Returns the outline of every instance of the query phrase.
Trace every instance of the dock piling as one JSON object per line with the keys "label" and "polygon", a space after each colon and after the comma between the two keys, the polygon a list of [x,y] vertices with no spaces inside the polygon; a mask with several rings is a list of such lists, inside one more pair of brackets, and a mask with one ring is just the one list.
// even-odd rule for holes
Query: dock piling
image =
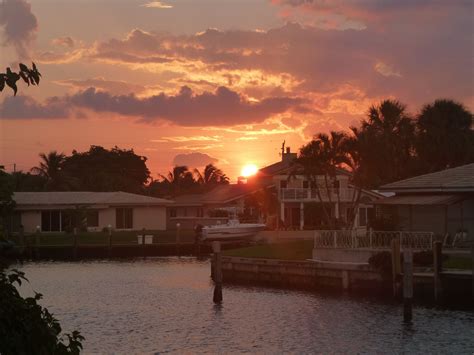
{"label": "dock piling", "polygon": [[73,233],[73,258],[76,259],[77,257],[77,245],[78,247],[77,238],[77,230],[78,229],[74,228]]}
{"label": "dock piling", "polygon": [[176,252],[177,256],[180,256],[180,223],[176,223]]}
{"label": "dock piling", "polygon": [[35,236],[35,257],[37,260],[40,256],[40,234],[41,228],[38,226],[37,225]]}
{"label": "dock piling", "polygon": [[221,303],[223,299],[222,290],[222,263],[221,246],[219,241],[213,241],[212,244],[212,248],[214,255],[214,262],[213,277],[215,285],[213,297],[213,303]]}
{"label": "dock piling", "polygon": [[112,229],[110,224],[107,229],[108,237],[108,254],[110,258],[112,254]]}
{"label": "dock piling", "polygon": [[393,292],[393,296],[396,297],[399,295],[399,275],[401,274],[400,255],[400,239],[397,237],[391,240],[391,246],[392,268],[392,278]]}
{"label": "dock piling", "polygon": [[412,250],[404,249],[404,264],[403,271],[404,275],[403,282],[404,311],[403,313],[404,317],[404,322],[408,323],[412,321],[412,309],[413,287],[413,254]]}
{"label": "dock piling", "polygon": [[142,246],[141,244],[142,254],[143,258],[146,258],[146,247],[145,242],[146,230],[144,227],[142,230]]}
{"label": "dock piling", "polygon": [[435,241],[433,244],[433,256],[434,272],[433,277],[434,275],[434,297],[436,302],[440,302],[442,299],[442,282],[441,278],[442,268],[442,243],[439,241]]}

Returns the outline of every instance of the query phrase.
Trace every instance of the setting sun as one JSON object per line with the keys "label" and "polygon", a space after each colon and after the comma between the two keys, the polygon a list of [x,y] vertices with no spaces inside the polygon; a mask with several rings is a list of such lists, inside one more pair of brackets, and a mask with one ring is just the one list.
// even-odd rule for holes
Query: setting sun
{"label": "setting sun", "polygon": [[244,166],[241,171],[241,175],[244,177],[248,177],[256,174],[258,170],[257,166],[253,164],[248,164]]}

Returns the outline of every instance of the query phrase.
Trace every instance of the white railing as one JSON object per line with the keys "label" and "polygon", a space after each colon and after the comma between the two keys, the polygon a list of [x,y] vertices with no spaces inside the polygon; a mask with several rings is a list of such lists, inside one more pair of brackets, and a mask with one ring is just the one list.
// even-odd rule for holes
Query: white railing
{"label": "white railing", "polygon": [[331,201],[335,202],[339,200],[344,202],[351,201],[354,199],[355,192],[356,190],[352,188],[328,188],[319,188],[319,194],[317,189],[303,188],[282,188],[279,192],[280,200],[285,201],[307,200],[312,201]]}
{"label": "white railing", "polygon": [[314,231],[314,246],[318,248],[356,248],[379,249],[390,249],[392,240],[399,237],[401,248],[424,250],[431,250],[434,237],[434,232],[392,231],[368,231],[363,234],[358,233],[354,230],[323,230],[319,231]]}

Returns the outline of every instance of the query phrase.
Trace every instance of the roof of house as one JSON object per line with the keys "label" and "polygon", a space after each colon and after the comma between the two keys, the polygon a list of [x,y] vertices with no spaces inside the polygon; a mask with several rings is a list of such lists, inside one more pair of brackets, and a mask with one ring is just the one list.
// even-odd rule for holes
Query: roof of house
{"label": "roof of house", "polygon": [[459,202],[463,198],[458,195],[444,194],[404,194],[400,195],[394,196],[375,201],[374,203],[380,205],[448,205]]}
{"label": "roof of house", "polygon": [[397,192],[461,192],[474,191],[474,163],[465,165],[433,173],[423,175],[387,184],[382,186],[381,190]]}
{"label": "roof of house", "polygon": [[230,184],[226,185],[221,185],[204,194],[192,194],[177,196],[174,200],[174,205],[180,206],[201,206],[205,204],[216,204],[227,203],[255,192],[262,188],[262,185],[248,184]]}
{"label": "roof of house", "polygon": [[169,200],[118,191],[119,192],[71,192],[15,192],[13,198],[18,207],[27,206],[49,205],[47,206],[62,205],[125,205],[129,206],[154,205],[166,205],[173,202]]}

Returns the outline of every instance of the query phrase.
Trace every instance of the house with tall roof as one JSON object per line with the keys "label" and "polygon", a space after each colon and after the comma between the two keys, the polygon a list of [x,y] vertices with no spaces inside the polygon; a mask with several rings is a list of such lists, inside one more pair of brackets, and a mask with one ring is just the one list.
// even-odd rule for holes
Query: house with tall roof
{"label": "house with tall roof", "polygon": [[[234,207],[239,212],[248,212],[254,207],[247,205],[252,196],[258,193],[260,198],[265,198],[275,205],[272,212],[266,211],[265,217],[268,227],[291,229],[314,229],[329,228],[325,223],[325,217],[322,207],[323,203],[333,218],[339,221],[355,220],[354,228],[363,229],[367,228],[375,215],[374,208],[374,201],[384,197],[378,193],[368,190],[359,189],[351,184],[351,173],[339,168],[335,178],[326,185],[326,181],[323,175],[317,177],[317,186],[313,186],[299,170],[295,162],[297,155],[288,147],[282,149],[280,161],[262,168],[254,176],[247,178],[246,183],[222,185],[204,194],[185,195],[176,197],[173,205],[170,209],[170,226],[175,221],[182,224],[212,224],[212,211]],[[255,217],[262,217],[262,211],[257,212]]]}
{"label": "house with tall roof", "polygon": [[444,236],[449,235],[453,236],[457,234],[462,233],[474,240],[474,163],[465,165],[437,172],[422,175],[384,185],[381,190],[395,193],[394,196],[377,201],[377,205],[380,206],[381,213],[393,217],[399,230],[420,231],[428,231]]}
{"label": "house with tall roof", "polygon": [[115,230],[140,230],[144,228],[150,230],[166,230],[166,209],[173,201],[163,199],[123,192],[15,192],[13,196],[16,205],[12,225],[13,231],[22,225],[26,233],[32,233],[39,229],[42,232],[61,232],[69,230],[78,223],[77,218],[81,219],[80,224],[90,231],[97,231],[109,227]]}
{"label": "house with tall roof", "polygon": [[328,182],[323,175],[316,177],[316,181],[310,182],[296,163],[297,153],[292,153],[289,146],[285,151],[282,147],[281,161],[261,169],[255,179],[264,179],[274,186],[279,201],[279,221],[285,228],[300,229],[324,229],[330,227],[325,224],[323,205],[330,216],[343,224],[354,219],[353,229],[366,229],[375,215],[374,202],[384,196],[376,192],[358,188],[351,183],[351,173],[343,169],[336,169],[336,176]]}

